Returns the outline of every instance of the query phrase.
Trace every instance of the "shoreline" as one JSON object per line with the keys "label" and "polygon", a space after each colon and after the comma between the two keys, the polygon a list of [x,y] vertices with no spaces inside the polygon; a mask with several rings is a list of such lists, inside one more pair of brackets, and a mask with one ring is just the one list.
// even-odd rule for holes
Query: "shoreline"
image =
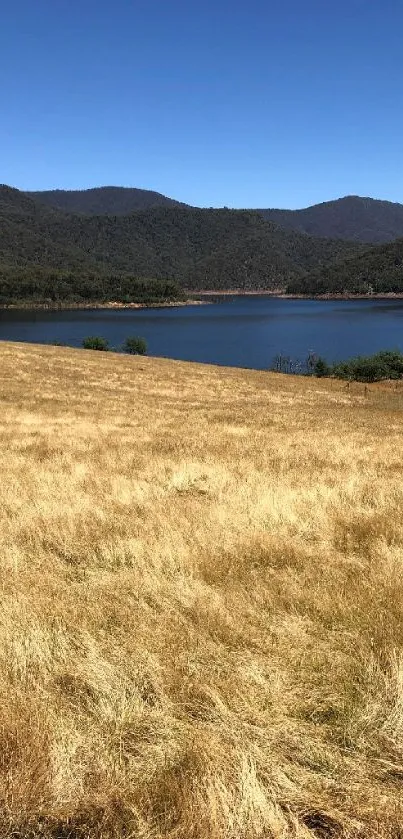
{"label": "shoreline", "polygon": [[187,299],[179,301],[169,301],[158,303],[138,303],[134,302],[128,303],[123,303],[118,301],[96,302],[98,301],[76,302],[69,302],[41,303],[26,301],[8,304],[0,304],[0,309],[29,310],[33,309],[54,311],[99,309],[110,310],[132,309],[136,310],[143,309],[182,307],[192,305],[208,305],[208,301]]}
{"label": "shoreline", "polygon": [[403,299],[403,292],[393,292],[375,293],[370,295],[366,294],[359,294],[349,293],[324,293],[319,295],[299,294],[288,294],[284,293],[277,296],[283,299],[331,300],[374,300]]}
{"label": "shoreline", "polygon": [[360,294],[345,292],[341,293],[301,294],[286,293],[283,289],[269,290],[265,289],[249,291],[235,290],[213,291],[201,291],[197,292],[198,296],[216,297],[237,296],[252,297],[256,296],[265,297],[273,297],[281,299],[296,299],[319,300],[351,300],[392,299],[403,299],[403,292],[388,292],[368,294]]}
{"label": "shoreline", "polygon": [[220,291],[208,290],[197,291],[188,293],[194,293],[198,297],[214,297],[237,296],[260,296],[279,297],[285,295],[284,289],[279,288],[277,289],[268,290],[266,289],[245,291],[238,289],[228,289]]}
{"label": "shoreline", "polygon": [[44,310],[52,311],[81,310],[125,310],[130,309],[137,310],[209,305],[214,302],[211,298],[241,297],[265,297],[289,300],[392,300],[403,299],[403,292],[390,292],[367,294],[340,293],[304,294],[289,294],[281,289],[268,290],[264,289],[247,291],[236,289],[228,289],[221,291],[202,291],[194,292],[195,297],[189,297],[184,300],[155,303],[141,303],[135,302],[125,303],[117,301],[99,302],[101,301],[42,303],[27,301],[5,304],[0,304],[0,309],[7,310]]}

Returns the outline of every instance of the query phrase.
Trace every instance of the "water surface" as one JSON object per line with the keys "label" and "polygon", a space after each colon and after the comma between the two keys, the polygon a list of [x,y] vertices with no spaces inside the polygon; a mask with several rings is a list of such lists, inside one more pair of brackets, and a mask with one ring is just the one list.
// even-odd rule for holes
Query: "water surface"
{"label": "water surface", "polygon": [[0,310],[0,339],[45,343],[58,341],[73,346],[80,346],[83,338],[90,335],[99,335],[108,339],[112,347],[118,348],[129,335],[141,335],[147,340],[149,355],[235,366],[263,369],[270,367],[276,354],[282,353],[296,359],[304,359],[311,350],[331,361],[359,354],[368,354],[384,348],[397,348],[403,351],[403,300],[296,300],[254,296],[226,298],[223,302],[174,308],[131,310],[72,310],[56,311],[34,310]]}

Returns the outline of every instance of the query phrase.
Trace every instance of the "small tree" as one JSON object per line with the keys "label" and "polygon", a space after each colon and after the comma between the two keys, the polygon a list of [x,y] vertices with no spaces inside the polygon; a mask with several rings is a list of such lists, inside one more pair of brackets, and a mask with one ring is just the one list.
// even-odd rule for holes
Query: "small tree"
{"label": "small tree", "polygon": [[318,377],[329,377],[332,371],[325,359],[319,357],[316,361],[314,367],[314,374]]}
{"label": "small tree", "polygon": [[137,336],[133,336],[127,338],[123,346],[123,351],[130,354],[135,354],[145,355],[147,351],[147,344],[144,338]]}
{"label": "small tree", "polygon": [[82,344],[83,348],[88,349],[102,351],[108,351],[109,347],[109,342],[105,338],[97,336],[90,336],[83,339]]}

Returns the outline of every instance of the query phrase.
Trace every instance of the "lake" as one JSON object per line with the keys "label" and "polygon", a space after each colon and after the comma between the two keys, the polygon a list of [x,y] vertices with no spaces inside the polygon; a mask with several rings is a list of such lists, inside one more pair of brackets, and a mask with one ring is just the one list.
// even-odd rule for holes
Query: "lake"
{"label": "lake", "polygon": [[80,346],[83,338],[90,335],[104,336],[116,348],[130,335],[141,335],[147,340],[149,355],[164,356],[179,359],[261,369],[271,367],[275,354],[280,353],[302,360],[311,351],[324,356],[329,362],[359,354],[369,354],[384,348],[403,348],[403,300],[295,300],[256,296],[250,297],[235,296],[210,304],[171,308],[131,310],[73,310],[57,311],[35,310],[0,310],[0,339],[43,343],[62,342],[71,346]]}

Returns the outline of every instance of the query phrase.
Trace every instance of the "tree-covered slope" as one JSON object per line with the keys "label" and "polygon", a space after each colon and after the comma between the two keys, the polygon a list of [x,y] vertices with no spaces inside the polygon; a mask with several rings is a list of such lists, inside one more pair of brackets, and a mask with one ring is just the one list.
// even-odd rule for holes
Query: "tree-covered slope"
{"label": "tree-covered slope", "polygon": [[135,211],[160,206],[180,206],[180,203],[157,192],[143,189],[119,187],[115,186],[106,186],[83,190],[58,190],[29,192],[26,194],[39,202],[50,207],[71,213],[95,215],[105,214],[116,215],[125,215]]}
{"label": "tree-covered slope", "polygon": [[403,238],[390,243],[368,249],[359,254],[343,260],[337,260],[291,281],[287,290],[291,293],[315,294],[338,293],[374,293],[403,292]]}
{"label": "tree-covered slope", "polygon": [[315,267],[327,264],[332,259],[356,252],[356,245],[340,241],[317,239],[292,231],[287,231],[263,219],[258,213],[251,211],[216,210],[175,207],[157,207],[123,216],[90,216],[69,214],[46,207],[16,190],[5,187],[0,190],[0,263],[21,268],[29,264],[81,274],[96,273],[100,275],[114,274],[177,280],[182,287],[196,290],[234,288],[250,290],[283,285]]}
{"label": "tree-covered slope", "polygon": [[[285,228],[317,237],[342,239],[368,243],[387,242],[403,236],[403,204],[356,196],[348,196],[340,199],[319,204],[299,210],[261,209],[257,211],[266,219]],[[110,215],[123,216],[139,210],[144,210],[157,207],[186,207],[186,205],[153,191],[126,187],[109,186],[83,190],[59,190],[31,192],[26,194],[43,205],[70,213],[92,215]]]}
{"label": "tree-covered slope", "polygon": [[2,185],[0,189],[0,263],[7,266],[21,267],[30,264],[45,267],[81,270],[90,270],[99,271],[100,267],[89,252],[81,249],[67,236],[56,238],[53,234],[54,225],[58,225],[59,219],[68,219],[62,214],[37,204],[34,200],[18,190]]}
{"label": "tree-covered slope", "polygon": [[263,217],[285,228],[299,231],[314,236],[346,239],[366,243],[388,242],[403,236],[403,205],[396,203],[355,196],[349,196],[336,200],[323,203],[299,210],[288,210],[268,209],[260,210]]}
{"label": "tree-covered slope", "polygon": [[272,287],[273,283],[280,284],[308,269],[355,250],[353,245],[325,240],[316,240],[291,231],[286,231],[264,220],[254,212],[244,211],[169,208],[155,208],[115,219],[107,216],[86,218],[58,216],[52,223],[52,239],[59,244],[69,240],[70,245],[84,250],[100,263],[111,265],[119,271],[129,271],[139,276],[174,277],[185,287],[194,289],[239,287],[246,288]]}

